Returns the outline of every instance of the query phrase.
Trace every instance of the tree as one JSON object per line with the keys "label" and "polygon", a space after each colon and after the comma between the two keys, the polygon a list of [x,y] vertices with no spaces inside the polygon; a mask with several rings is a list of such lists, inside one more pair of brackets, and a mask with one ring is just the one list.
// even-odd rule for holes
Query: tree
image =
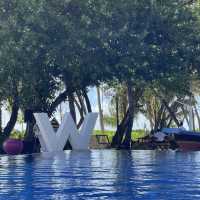
{"label": "tree", "polygon": [[[195,27],[198,27],[198,19],[190,7],[180,4],[176,1],[172,0],[166,2],[154,1],[124,1],[122,0],[117,2],[111,1],[106,5],[109,12],[107,19],[108,26],[107,31],[109,33],[107,39],[107,54],[109,58],[109,66],[112,66],[114,75],[119,82],[123,81],[127,88],[128,94],[128,102],[129,106],[126,117],[122,121],[121,125],[125,123],[125,126],[119,126],[115,136],[120,135],[120,141],[118,145],[120,145],[125,133],[125,139],[123,143],[128,147],[130,146],[130,136],[131,134],[134,109],[133,105],[137,105],[141,95],[141,93],[146,86],[151,85],[153,86],[158,84],[170,89],[169,85],[184,83],[182,77],[190,77],[190,67],[194,59],[193,51],[197,49],[196,41],[199,40],[199,30]],[[140,88],[139,99],[137,95],[138,89]],[[117,139],[112,143],[116,144]]]}
{"label": "tree", "polygon": [[[141,110],[142,112],[150,122],[151,128],[151,130],[155,131],[162,128],[167,127],[173,126],[178,127],[183,120],[186,119],[187,121],[187,113],[188,113],[185,109],[185,105],[188,104],[188,100],[189,100],[188,96],[186,95],[187,93],[181,95],[178,91],[178,89],[176,92],[172,92],[169,90],[164,92],[164,91],[159,90],[159,95],[152,90],[148,88],[144,91],[144,96],[142,97],[141,104],[144,106]],[[163,98],[164,100],[166,102],[163,102]]]}
{"label": "tree", "polygon": [[[91,112],[91,107],[87,93],[87,87],[97,85],[106,77],[102,76],[103,70],[99,68],[104,66],[97,62],[103,52],[98,44],[98,40],[93,32],[89,34],[92,29],[99,30],[97,23],[93,18],[97,8],[90,9],[91,4],[90,1],[81,2],[79,1],[60,1],[55,3],[54,1],[43,1],[39,2],[34,0],[24,1],[11,1],[13,2],[2,1],[0,5],[2,10],[1,17],[1,25],[2,27],[1,38],[4,42],[0,45],[2,49],[1,58],[2,73],[5,73],[0,77],[6,79],[8,72],[12,79],[16,80],[16,82],[12,82],[15,87],[11,92],[12,95],[17,92],[17,102],[23,111],[30,110],[33,112],[46,112],[51,116],[60,103],[68,99],[71,112],[75,120],[75,103],[79,110],[82,117],[85,112],[87,107],[88,112]],[[30,127],[26,137],[33,139],[33,127],[34,123],[30,123]],[[64,82],[65,86],[64,91],[60,91],[60,82]],[[2,88],[6,89],[6,83]],[[81,119],[79,126],[83,120]]]}
{"label": "tree", "polygon": [[[91,0],[81,1],[77,0],[69,1],[61,0],[57,2],[50,0],[44,0],[39,2],[35,0],[15,0],[11,1],[1,0],[0,5],[0,41],[0,82],[3,82],[0,92],[5,93],[5,100],[11,99],[14,113],[11,122],[15,122],[19,106],[23,111],[28,110],[35,112],[46,112],[51,116],[61,102],[68,100],[70,110],[75,121],[77,117],[75,112],[77,107],[80,113],[81,119],[78,123],[79,127],[86,112],[91,112],[91,107],[87,92],[89,86],[97,86],[103,82],[116,82],[123,85],[127,94],[127,106],[126,113],[118,127],[117,134],[121,140],[115,140],[118,146],[123,145],[129,148],[131,141],[131,134],[134,116],[137,112],[139,101],[145,88],[151,85],[156,87],[160,85],[165,88],[175,83],[180,85],[179,80],[184,80],[179,77],[190,77],[190,70],[197,69],[198,59],[193,55],[199,52],[197,46],[199,39],[198,20],[194,8],[187,5],[181,4],[174,0],[165,2],[148,0],[118,0]],[[33,138],[32,131],[28,132],[28,137]],[[60,87],[60,83],[64,84],[64,91]],[[12,128],[11,124],[7,130],[8,134]],[[32,122],[30,129],[34,126]]]}

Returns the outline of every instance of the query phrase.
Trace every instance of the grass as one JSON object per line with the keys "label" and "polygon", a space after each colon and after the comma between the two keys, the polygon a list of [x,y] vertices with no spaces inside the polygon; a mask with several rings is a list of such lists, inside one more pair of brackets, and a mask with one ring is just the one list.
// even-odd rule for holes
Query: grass
{"label": "grass", "polygon": [[[144,137],[146,134],[144,130],[133,130],[132,133],[132,140],[138,140],[140,138]],[[100,130],[96,130],[93,132],[93,136],[94,135],[104,134],[108,136],[110,141],[111,141],[115,133],[115,131],[105,131],[103,134]]]}
{"label": "grass", "polygon": [[[144,137],[146,135],[144,130],[133,130],[132,135],[132,140],[138,140],[140,138]],[[103,133],[99,130],[95,130],[93,133],[93,135],[97,135],[104,134],[108,136],[109,140],[110,142],[115,134],[115,131],[107,131],[107,130]],[[19,132],[21,131],[14,130],[11,135],[10,138],[21,139],[23,138],[25,133],[23,132]]]}
{"label": "grass", "polygon": [[10,138],[17,139],[23,139],[25,134],[26,133],[21,131],[15,130],[13,131],[12,132],[10,136]]}

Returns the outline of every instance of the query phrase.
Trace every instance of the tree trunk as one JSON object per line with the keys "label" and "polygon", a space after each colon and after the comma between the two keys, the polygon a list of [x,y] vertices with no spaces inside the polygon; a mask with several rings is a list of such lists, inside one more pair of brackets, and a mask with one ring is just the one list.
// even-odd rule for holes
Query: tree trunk
{"label": "tree trunk", "polygon": [[131,84],[130,83],[127,85],[128,97],[129,110],[128,117],[128,121],[126,130],[125,134],[125,138],[123,142],[124,149],[125,148],[130,149],[131,147],[131,139],[132,131],[134,116],[134,108],[136,104],[135,104],[133,95],[134,91],[133,93],[133,88]]}
{"label": "tree trunk", "polygon": [[197,130],[196,129],[195,124],[195,117],[194,110],[192,108],[192,112],[193,124],[193,131]]}
{"label": "tree trunk", "polygon": [[2,133],[2,105],[0,105],[0,133]]}
{"label": "tree trunk", "polygon": [[89,113],[93,111],[92,110],[89,98],[87,94],[86,90],[81,91],[83,92],[83,96],[85,100],[87,109]]}
{"label": "tree trunk", "polygon": [[123,138],[124,134],[128,121],[128,117],[129,109],[121,122],[117,128],[116,132],[112,140],[111,146],[114,148],[119,148],[121,145]]}
{"label": "tree trunk", "polygon": [[76,125],[76,112],[74,102],[74,95],[72,94],[71,93],[68,97],[69,103],[69,107],[71,115]]}
{"label": "tree trunk", "polygon": [[101,105],[101,102],[100,89],[101,88],[97,87],[97,95],[98,101],[99,115],[99,120],[102,133],[104,133],[104,128],[103,117],[103,113]]}
{"label": "tree trunk", "polygon": [[27,141],[31,142],[34,141],[35,134],[33,129],[35,124],[34,122],[27,122],[25,134],[24,140]]}
{"label": "tree trunk", "polygon": [[172,118],[176,124],[178,128],[180,125],[180,124],[177,118],[176,117],[175,113],[173,112],[167,102],[163,99],[162,100],[162,101],[169,113]]}
{"label": "tree trunk", "polygon": [[[23,153],[26,154],[34,153],[38,152],[39,146],[39,142],[35,142],[37,141],[35,137],[34,128],[35,122],[31,121],[27,121],[26,129],[24,139],[24,144]],[[37,148],[37,152],[36,150]]]}
{"label": "tree trunk", "polygon": [[48,112],[49,117],[50,117],[59,105],[66,100],[67,96],[67,91],[65,91],[59,95],[51,105]]}
{"label": "tree trunk", "polygon": [[189,127],[189,120],[186,112],[183,105],[182,107],[181,105],[181,109],[183,113],[185,119],[186,119],[188,125]]}
{"label": "tree trunk", "polygon": [[80,128],[84,120],[84,113],[83,108],[80,101],[79,102],[75,99],[74,98],[74,102],[79,112],[80,118],[79,123],[78,121],[77,127]]}
{"label": "tree trunk", "polygon": [[15,97],[13,101],[11,116],[6,126],[3,131],[3,135],[6,137],[9,137],[17,121],[17,119],[19,108],[19,104],[18,97]]}
{"label": "tree trunk", "polygon": [[170,127],[173,120],[172,119],[171,117],[167,125],[167,129],[168,128]]}
{"label": "tree trunk", "polygon": [[166,122],[165,111],[165,106],[162,104],[160,107],[160,108],[157,113],[157,118],[155,122],[154,132],[155,131],[159,130],[157,129],[162,129],[166,124],[165,120]]}
{"label": "tree trunk", "polygon": [[82,97],[82,92],[78,91],[79,92],[76,92],[78,99],[80,105],[83,112],[83,114],[87,114],[87,110],[85,105],[83,95]]}
{"label": "tree trunk", "polygon": [[123,97],[122,95],[122,104],[123,118],[125,116],[128,109],[127,95],[127,92],[125,96],[125,93]]}
{"label": "tree trunk", "polygon": [[198,125],[199,131],[200,129],[200,116],[196,106],[194,106],[195,115],[197,116]]}
{"label": "tree trunk", "polygon": [[[140,98],[142,94],[143,90],[140,86],[140,88],[133,88],[129,82],[127,85],[128,94],[127,92],[129,106],[125,116],[120,124],[117,128],[117,130],[114,137],[113,138],[112,143],[112,147],[124,148],[128,148],[128,150],[131,146],[131,137],[133,124],[134,114],[135,116],[136,107]],[[125,135],[125,139],[124,137]]]}
{"label": "tree trunk", "polygon": [[62,104],[59,105],[59,109],[60,121],[64,120],[63,119],[63,113],[62,108]]}
{"label": "tree trunk", "polygon": [[163,105],[165,106],[169,113],[171,117],[179,128],[180,124],[177,118],[176,117],[175,113],[174,113],[168,104],[165,100],[164,98],[163,100],[163,96],[162,98],[153,88],[153,90],[157,97],[159,97]]}
{"label": "tree trunk", "polygon": [[116,96],[116,125],[118,128],[119,124],[119,99],[117,94]]}

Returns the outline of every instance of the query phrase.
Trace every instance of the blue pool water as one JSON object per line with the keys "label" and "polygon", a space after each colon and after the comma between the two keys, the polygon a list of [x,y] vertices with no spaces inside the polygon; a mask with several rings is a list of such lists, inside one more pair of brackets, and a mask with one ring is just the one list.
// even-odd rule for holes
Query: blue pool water
{"label": "blue pool water", "polygon": [[128,151],[96,150],[98,151],[78,152],[68,151],[54,155],[50,154],[38,154],[34,155],[10,157],[4,156],[0,157],[0,199],[5,200],[29,200],[33,199],[46,200],[87,200],[91,200],[95,199],[100,200],[106,199],[111,200],[147,199],[158,200],[175,199],[186,200],[200,199],[200,152],[176,152],[168,151],[164,152],[154,151]]}

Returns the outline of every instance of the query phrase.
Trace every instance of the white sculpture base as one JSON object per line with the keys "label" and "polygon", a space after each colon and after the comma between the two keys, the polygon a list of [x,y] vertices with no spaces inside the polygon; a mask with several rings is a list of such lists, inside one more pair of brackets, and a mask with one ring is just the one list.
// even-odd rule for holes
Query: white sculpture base
{"label": "white sculpture base", "polygon": [[78,131],[70,113],[66,113],[60,126],[56,134],[50,122],[47,114],[45,113],[34,113],[34,116],[36,120],[36,124],[38,125],[39,131],[37,131],[37,133],[41,146],[41,151],[44,152],[49,152],[62,151],[68,139],[71,145],[73,150],[85,150],[89,149],[89,146],[91,134],[94,128],[98,115],[97,113],[91,113],[87,114],[85,118],[82,126],[80,132]]}

